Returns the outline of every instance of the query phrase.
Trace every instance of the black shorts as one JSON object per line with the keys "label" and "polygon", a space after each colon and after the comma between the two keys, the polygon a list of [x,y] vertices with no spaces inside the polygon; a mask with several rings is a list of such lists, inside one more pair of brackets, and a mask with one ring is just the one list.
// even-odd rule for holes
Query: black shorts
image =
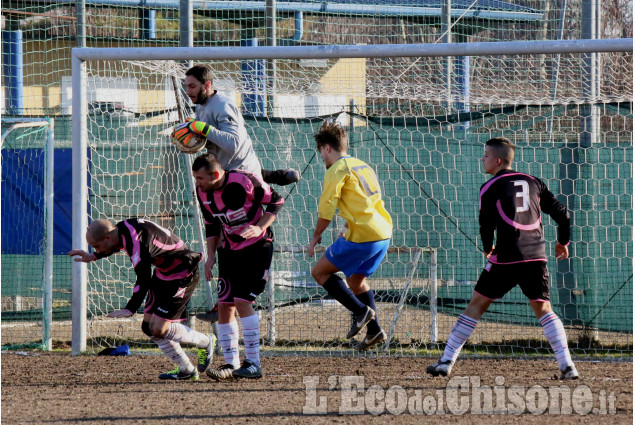
{"label": "black shorts", "polygon": [[273,255],[273,242],[263,242],[235,251],[224,248],[218,250],[219,284],[219,303],[234,304],[234,298],[253,303],[257,297],[264,291],[267,281]]}
{"label": "black shorts", "polygon": [[173,281],[168,281],[160,280],[154,274],[146,300],[144,313],[152,314],[161,318],[167,321],[180,321],[187,320],[186,309],[187,305],[199,282],[199,270],[197,266],[190,276],[185,278]]}
{"label": "black shorts", "polygon": [[496,264],[489,262],[486,265],[480,276],[474,291],[483,296],[490,299],[500,299],[508,292],[518,284],[522,291],[529,300],[549,301],[549,275],[546,262],[542,261],[531,261],[529,262],[510,264]]}

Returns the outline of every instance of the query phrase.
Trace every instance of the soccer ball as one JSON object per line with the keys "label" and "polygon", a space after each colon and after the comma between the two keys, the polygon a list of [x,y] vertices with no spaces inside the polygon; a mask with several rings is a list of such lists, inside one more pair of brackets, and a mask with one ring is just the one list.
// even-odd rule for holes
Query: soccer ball
{"label": "soccer ball", "polygon": [[174,137],[171,139],[173,144],[183,153],[192,154],[196,153],[200,151],[205,147],[207,140],[199,136],[194,135],[190,135],[190,137],[186,137],[182,139],[182,141]]}

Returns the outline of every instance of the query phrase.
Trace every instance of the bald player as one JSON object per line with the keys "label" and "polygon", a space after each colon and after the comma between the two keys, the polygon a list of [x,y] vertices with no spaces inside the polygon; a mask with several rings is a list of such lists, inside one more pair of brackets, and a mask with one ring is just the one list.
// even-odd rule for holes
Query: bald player
{"label": "bald player", "polygon": [[[94,248],[94,254],[79,249],[71,250],[68,255],[74,257],[74,261],[89,263],[124,250],[131,259],[137,278],[132,297],[124,308],[107,313],[107,317],[120,318],[133,316],[145,299],[144,317],[141,328],[177,366],[174,370],[158,375],[161,380],[198,380],[200,372],[204,372],[211,364],[216,337],[212,334],[206,335],[195,331],[184,325],[186,307],[199,281],[198,265],[202,259],[202,254],[190,250],[181,239],[170,231],[151,221],[139,218],[131,218],[115,224],[103,219],[95,220],[88,226],[86,237],[88,244]],[[181,347],[181,343],[191,344],[198,348],[198,364],[195,368]]]}

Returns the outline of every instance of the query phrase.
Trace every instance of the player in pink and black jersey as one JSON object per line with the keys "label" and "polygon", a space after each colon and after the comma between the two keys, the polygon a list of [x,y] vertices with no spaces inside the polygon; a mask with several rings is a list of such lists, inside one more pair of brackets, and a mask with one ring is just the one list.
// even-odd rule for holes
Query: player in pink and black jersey
{"label": "player in pink and black jersey", "polygon": [[[564,247],[568,246],[570,235],[570,221],[567,208],[557,200],[544,183],[535,177],[508,169],[503,169],[495,173],[493,178],[481,186],[479,216],[480,232],[484,253],[491,253],[489,261],[494,264],[517,264],[525,262],[547,262],[547,256],[541,219],[541,211],[554,218],[558,226],[558,240],[555,247],[559,259]],[[496,253],[494,253],[494,235],[496,231]],[[492,161],[489,156],[486,161]]]}
{"label": "player in pink and black jersey", "polygon": [[486,142],[485,153],[481,159],[485,173],[494,176],[480,188],[479,214],[480,233],[484,252],[488,261],[476,285],[472,299],[453,327],[440,361],[428,367],[426,371],[434,376],[449,375],[462,347],[475,328],[479,319],[487,310],[493,301],[501,298],[518,284],[529,300],[529,304],[543,327],[544,332],[556,356],[562,379],[578,379],[578,373],[569,353],[565,330],[559,317],[553,312],[549,296],[549,274],[547,268],[547,258],[541,216],[542,211],[557,221],[558,235],[555,247],[556,259],[566,259],[568,255],[568,246],[570,239],[570,218],[566,207],[558,201],[541,180],[532,176],[512,170],[515,146],[506,138],[493,138]]}
{"label": "player in pink and black jersey", "polygon": [[[214,154],[204,154],[194,160],[192,168],[197,188],[197,197],[205,220],[207,244],[207,259],[205,265],[205,276],[207,280],[212,280],[212,270],[218,259],[219,303],[218,335],[226,364],[215,370],[208,370],[207,374],[214,379],[219,380],[239,378],[258,378],[262,376],[259,353],[260,327],[258,317],[253,307],[256,297],[264,291],[273,255],[273,233],[270,227],[284,204],[284,199],[262,180],[262,176],[239,170],[225,171]],[[238,325],[235,319],[236,310],[240,316],[245,348],[245,359],[240,366],[238,348]]]}
{"label": "player in pink and black jersey", "polygon": [[[170,231],[151,221],[139,218],[131,218],[113,225],[110,221],[102,219],[93,221],[87,229],[86,240],[94,249],[94,254],[81,250],[70,250],[68,256],[76,256],[75,261],[89,263],[124,250],[131,259],[137,278],[132,297],[124,308],[109,313],[108,317],[119,318],[132,316],[146,299],[142,329],[177,366],[175,370],[159,375],[160,379],[182,380],[187,379],[197,380],[199,371],[204,372],[211,362],[216,338],[213,334],[207,335],[195,331],[181,323],[186,320],[185,313],[187,305],[199,281],[198,266],[202,258],[202,254],[189,250],[182,240]],[[179,343],[188,343],[198,347],[198,370],[192,364]]]}
{"label": "player in pink and black jersey", "polygon": [[[245,125],[245,121],[232,97],[218,91],[213,88],[214,75],[211,69],[208,65],[197,64],[188,69],[185,74],[185,83],[186,93],[194,105],[195,121],[190,121],[180,124],[175,128],[186,129],[181,137],[190,137],[195,134],[206,139],[206,151],[215,155],[225,170],[241,169],[259,176],[268,184],[276,184],[282,186],[297,182],[301,177],[299,172],[293,168],[273,170],[262,169],[260,162],[254,150],[252,141]],[[214,322],[218,321],[218,304],[209,311],[197,314],[197,318],[203,321]]]}

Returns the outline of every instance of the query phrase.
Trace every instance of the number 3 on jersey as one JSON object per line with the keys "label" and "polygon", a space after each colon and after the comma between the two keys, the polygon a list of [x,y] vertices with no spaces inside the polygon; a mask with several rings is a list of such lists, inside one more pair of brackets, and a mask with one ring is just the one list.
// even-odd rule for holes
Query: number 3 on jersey
{"label": "number 3 on jersey", "polygon": [[352,170],[357,176],[363,188],[366,195],[370,197],[371,196],[380,192],[378,181],[374,173],[370,167],[366,166],[360,166],[358,167],[353,167]]}
{"label": "number 3 on jersey", "polygon": [[523,180],[517,180],[513,182],[515,186],[521,186],[521,191],[516,193],[516,197],[522,198],[522,206],[516,207],[516,212],[524,212],[529,210],[529,190],[528,183]]}

